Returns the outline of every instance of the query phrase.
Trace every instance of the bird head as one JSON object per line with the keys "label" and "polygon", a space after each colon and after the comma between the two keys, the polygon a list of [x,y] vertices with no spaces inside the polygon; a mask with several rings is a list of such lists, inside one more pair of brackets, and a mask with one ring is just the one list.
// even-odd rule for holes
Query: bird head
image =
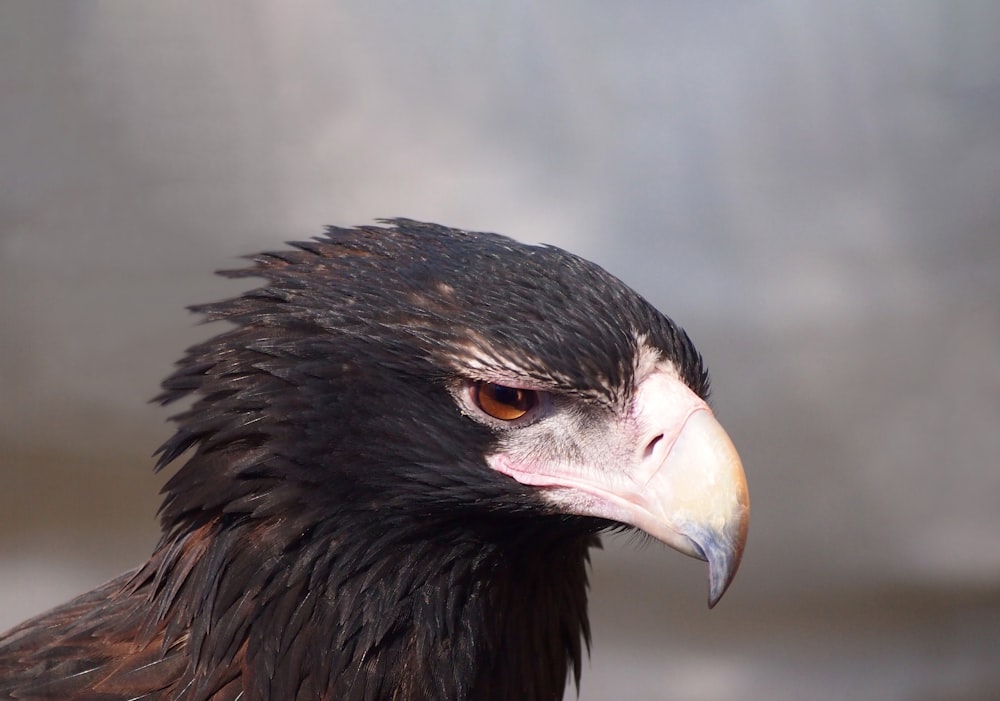
{"label": "bird head", "polygon": [[177,417],[178,431],[161,449],[160,467],[192,448],[194,453],[168,482],[162,516],[168,533],[213,518],[292,521],[300,529],[320,529],[341,519],[362,518],[391,527],[404,521],[432,528],[441,523],[558,523],[591,531],[616,524],[636,528],[686,554],[709,562],[709,603],[714,606],[736,574],[747,533],[749,502],[741,460],[707,403],[708,379],[700,356],[682,329],[602,268],[557,248],[523,245],[500,235],[462,231],[406,220],[392,220],[381,226],[328,230],[322,238],[256,257],[254,266],[226,275],[266,278],[267,285],[227,301],[195,308],[210,318],[231,321],[231,329],[192,349],[164,385],[164,403],[195,393],[193,406]]}

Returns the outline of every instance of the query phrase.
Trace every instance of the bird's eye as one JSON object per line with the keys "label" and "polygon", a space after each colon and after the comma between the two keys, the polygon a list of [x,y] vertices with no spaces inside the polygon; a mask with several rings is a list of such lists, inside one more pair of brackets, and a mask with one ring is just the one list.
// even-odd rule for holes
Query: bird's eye
{"label": "bird's eye", "polygon": [[533,390],[515,388],[488,382],[476,382],[473,388],[473,394],[475,401],[479,408],[492,417],[504,421],[513,421],[522,417],[538,404],[538,393]]}

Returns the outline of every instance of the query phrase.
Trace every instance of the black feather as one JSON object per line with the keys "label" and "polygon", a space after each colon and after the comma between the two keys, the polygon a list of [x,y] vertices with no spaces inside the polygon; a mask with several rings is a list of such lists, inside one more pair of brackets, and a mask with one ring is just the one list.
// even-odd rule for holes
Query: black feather
{"label": "black feather", "polygon": [[533,490],[486,468],[482,459],[496,439],[491,430],[462,416],[448,388],[469,374],[468,355],[499,366],[514,359],[520,369],[558,391],[614,405],[630,389],[638,334],[675,362],[687,384],[704,397],[708,382],[699,357],[685,333],[600,267],[553,247],[528,247],[494,234],[473,233],[402,219],[354,229],[329,228],[324,237],[254,257],[254,266],[223,275],[266,278],[266,285],[237,298],[193,308],[208,319],[230,322],[231,328],[189,350],[156,399],[165,404],[193,396],[193,404],[175,417],[176,433],[158,450],[157,470],[188,454],[164,488],[161,541],[146,565],[0,637],[0,697],[23,699],[175,699],[180,701],[366,699],[560,699],[570,671],[577,683],[590,633],[586,610],[587,557],[606,521],[556,514]]}

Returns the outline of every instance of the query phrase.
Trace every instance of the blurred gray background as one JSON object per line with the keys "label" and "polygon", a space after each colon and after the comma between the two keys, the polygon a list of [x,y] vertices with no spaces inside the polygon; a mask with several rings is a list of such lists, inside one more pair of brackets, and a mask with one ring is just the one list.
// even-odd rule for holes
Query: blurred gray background
{"label": "blurred gray background", "polygon": [[717,411],[742,453],[750,481],[754,517],[742,571],[719,608],[707,612],[704,565],[662,548],[613,539],[593,562],[595,644],[581,699],[998,699],[1000,686],[1000,4],[983,0],[656,2],[426,0],[422,3],[347,1],[164,3],[7,1],[0,3],[0,629],[140,563],[155,542],[159,485],[149,454],[168,436],[167,411],[147,403],[183,349],[210,333],[184,306],[237,294],[245,287],[212,276],[215,269],[239,266],[238,256],[318,234],[325,223],[349,225],[400,215],[557,244],[602,263],[686,327],[710,363]]}

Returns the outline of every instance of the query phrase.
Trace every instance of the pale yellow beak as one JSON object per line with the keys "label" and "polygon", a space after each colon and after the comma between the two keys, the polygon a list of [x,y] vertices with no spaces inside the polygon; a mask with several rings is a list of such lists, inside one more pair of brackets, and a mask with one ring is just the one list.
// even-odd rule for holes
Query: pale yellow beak
{"label": "pale yellow beak", "polygon": [[669,367],[655,369],[638,382],[629,413],[620,423],[592,437],[581,460],[546,459],[544,448],[535,452],[531,459],[520,459],[512,452],[490,456],[490,465],[522,483],[545,488],[547,499],[564,511],[616,521],[636,527],[683,553],[709,562],[709,607],[715,605],[733,580],[741,560],[747,536],[750,510],[746,479],[738,452],[708,405],[673,374]]}

